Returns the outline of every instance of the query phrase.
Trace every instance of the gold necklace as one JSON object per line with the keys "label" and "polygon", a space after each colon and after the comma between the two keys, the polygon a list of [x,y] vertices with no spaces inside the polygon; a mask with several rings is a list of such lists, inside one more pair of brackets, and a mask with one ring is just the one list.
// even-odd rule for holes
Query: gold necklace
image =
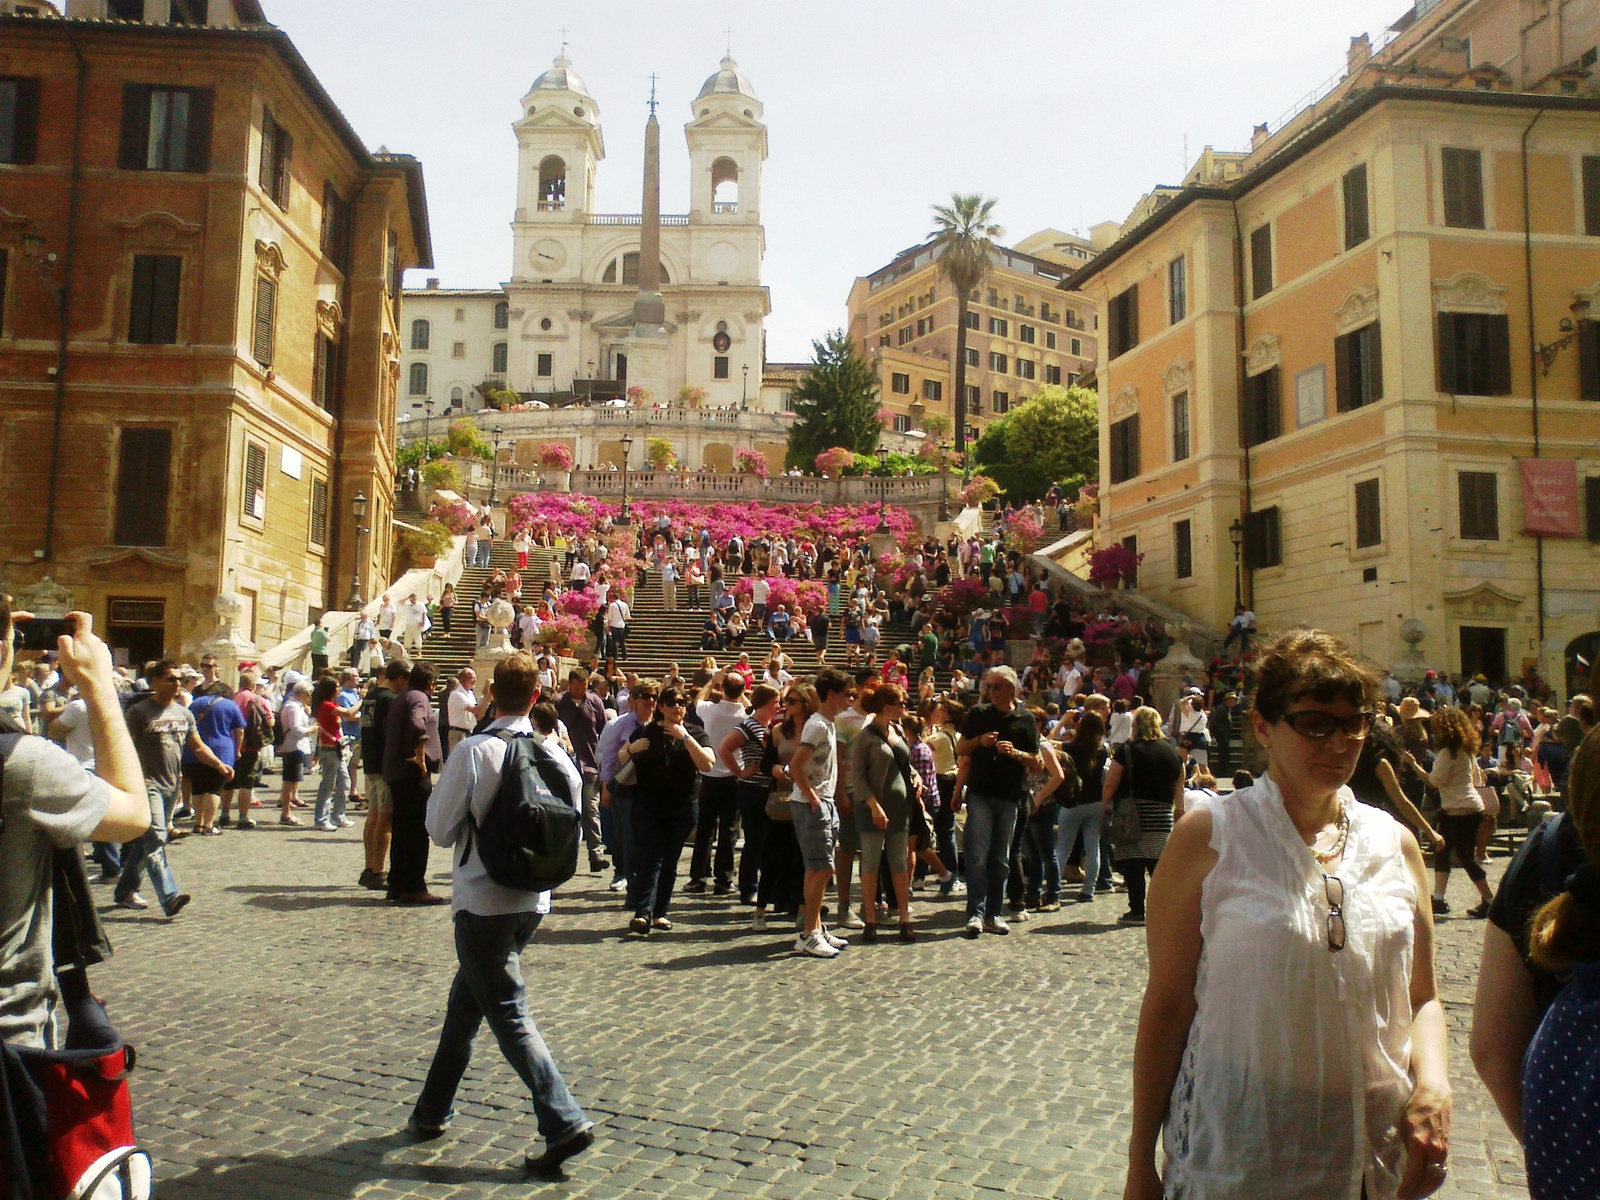
{"label": "gold necklace", "polygon": [[1326,864],[1341,856],[1347,843],[1350,826],[1348,811],[1341,800],[1336,826],[1337,834],[1333,847],[1326,851],[1318,850],[1314,840],[1310,847],[1316,860],[1321,864]]}

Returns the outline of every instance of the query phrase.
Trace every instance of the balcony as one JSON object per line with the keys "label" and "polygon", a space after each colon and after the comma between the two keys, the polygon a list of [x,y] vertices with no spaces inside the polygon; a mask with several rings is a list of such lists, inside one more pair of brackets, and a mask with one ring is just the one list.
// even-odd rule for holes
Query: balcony
{"label": "balcony", "polygon": [[[642,216],[638,214],[589,214],[585,219],[587,224],[597,226],[642,226]],[[691,220],[687,214],[663,214],[660,218],[661,226],[688,226]]]}
{"label": "balcony", "polygon": [[541,212],[558,212],[565,211],[566,207],[564,198],[547,198],[537,201],[537,210]]}
{"label": "balcony", "polygon": [[[941,482],[937,475],[902,478],[851,477],[830,479],[814,476],[775,476],[765,480],[751,474],[633,470],[627,473],[628,496],[634,499],[678,499],[699,497],[708,500],[742,500],[778,504],[873,504],[882,501],[901,506],[939,502]],[[623,472],[612,470],[576,470],[569,473],[525,468],[501,462],[498,467],[498,485],[501,492],[564,491],[608,499],[620,499],[623,491]]]}
{"label": "balcony", "polygon": [[725,201],[723,202],[714,202],[712,211],[714,215],[724,215],[737,214],[739,210],[739,206],[737,201]]}
{"label": "balcony", "polygon": [[1081,331],[1086,330],[1087,326],[1084,320],[1068,312],[1064,322],[1067,327],[1071,329]]}

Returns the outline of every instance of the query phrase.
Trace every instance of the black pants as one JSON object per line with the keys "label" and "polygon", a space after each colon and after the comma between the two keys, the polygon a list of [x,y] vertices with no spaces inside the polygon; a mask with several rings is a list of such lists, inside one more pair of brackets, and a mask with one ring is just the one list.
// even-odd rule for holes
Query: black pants
{"label": "black pants", "polygon": [[938,776],[938,786],[940,806],[932,815],[932,829],[937,852],[946,870],[959,874],[960,872],[954,837],[955,819],[956,815],[952,808],[952,800],[956,779],[954,775]]}
{"label": "black pants", "polygon": [[649,920],[664,917],[668,911],[683,847],[696,825],[696,800],[670,800],[648,795],[641,789],[636,795],[631,810],[633,833],[630,849],[628,906],[635,916]]}
{"label": "black pants", "polygon": [[718,777],[702,775],[699,808],[699,821],[695,831],[690,873],[693,881],[705,881],[713,872],[711,845],[713,836],[717,837],[714,869],[716,886],[725,889],[731,884],[734,870],[734,849],[739,811],[738,780],[731,776]]}
{"label": "black pants", "polygon": [[317,654],[313,653],[311,656],[312,670],[314,676],[319,677],[328,671],[329,664],[329,656],[326,654]]}
{"label": "black pants", "polygon": [[1484,818],[1484,813],[1453,814],[1441,812],[1438,826],[1444,845],[1435,851],[1434,866],[1437,871],[1449,871],[1451,854],[1468,877],[1475,882],[1485,878],[1485,872],[1476,860],[1476,845],[1479,828]]}
{"label": "black pants", "polygon": [[796,912],[803,902],[804,865],[793,822],[768,819],[757,892],[757,903],[773,913]]}
{"label": "black pants", "polygon": [[1129,915],[1141,918],[1145,916],[1146,888],[1146,875],[1153,875],[1157,859],[1129,858],[1118,856],[1116,865],[1122,870],[1127,887],[1127,893],[1129,901]]}
{"label": "black pants", "polygon": [[429,840],[425,826],[425,816],[432,785],[430,779],[424,778],[389,783],[393,801],[391,833],[390,866],[387,891],[388,898],[392,899],[427,891],[426,876],[429,857]]}
{"label": "black pants", "polygon": [[766,800],[771,788],[770,780],[757,781],[736,780],[736,792],[740,822],[744,833],[744,847],[739,859],[738,878],[740,898],[748,901],[757,895],[760,875],[764,860],[764,847],[772,823],[766,814]]}
{"label": "black pants", "polygon": [[1218,732],[1213,729],[1214,745],[1210,753],[1212,774],[1220,780],[1231,777],[1233,770],[1233,749],[1231,737],[1227,731]]}
{"label": "black pants", "polygon": [[440,626],[445,633],[451,632],[451,624],[453,611],[453,607],[446,608],[442,606],[439,610]]}

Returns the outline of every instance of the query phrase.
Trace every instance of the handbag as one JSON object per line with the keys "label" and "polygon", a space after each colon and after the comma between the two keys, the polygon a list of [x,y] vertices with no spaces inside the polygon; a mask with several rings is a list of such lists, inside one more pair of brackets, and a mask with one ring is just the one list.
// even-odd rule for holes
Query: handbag
{"label": "handbag", "polygon": [[634,787],[638,785],[637,765],[635,759],[631,758],[628,762],[619,765],[613,777],[612,783],[616,786],[629,787]]}
{"label": "handbag", "polygon": [[1120,853],[1125,849],[1133,847],[1143,838],[1143,829],[1133,792],[1132,767],[1134,756],[1132,744],[1127,743],[1128,766],[1126,771],[1128,787],[1125,794],[1120,793],[1113,799],[1108,832],[1114,851]]}

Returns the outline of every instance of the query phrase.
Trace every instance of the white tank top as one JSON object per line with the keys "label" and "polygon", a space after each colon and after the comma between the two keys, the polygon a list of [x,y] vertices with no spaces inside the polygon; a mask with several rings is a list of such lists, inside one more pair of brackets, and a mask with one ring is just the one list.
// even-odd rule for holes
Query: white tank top
{"label": "white tank top", "polygon": [[1188,1200],[1272,1197],[1276,1200],[1359,1200],[1364,1182],[1369,1200],[1393,1200],[1405,1158],[1396,1123],[1413,1087],[1409,1074],[1412,1015],[1409,994],[1417,895],[1401,849],[1400,825],[1386,813],[1358,802],[1346,786],[1339,793],[1351,817],[1348,844],[1336,875],[1343,885],[1346,944],[1338,952],[1329,950],[1329,903],[1322,869],[1290,820],[1277,787],[1266,777],[1251,787],[1202,802],[1212,815],[1211,847],[1220,857],[1201,888],[1202,947],[1196,978],[1196,1009],[1164,1129],[1166,1196]]}

